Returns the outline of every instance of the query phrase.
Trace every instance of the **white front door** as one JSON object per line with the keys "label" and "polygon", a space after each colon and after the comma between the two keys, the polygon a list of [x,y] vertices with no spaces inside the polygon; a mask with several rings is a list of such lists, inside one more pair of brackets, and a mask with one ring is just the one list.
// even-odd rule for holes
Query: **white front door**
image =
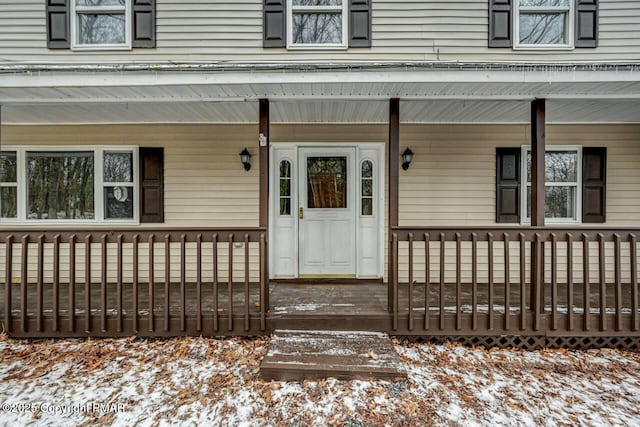
{"label": "white front door", "polygon": [[357,172],[355,166],[356,151],[354,147],[307,147],[298,149],[298,176],[299,258],[299,276],[310,275],[329,276],[333,275],[350,276],[356,274],[356,182]]}

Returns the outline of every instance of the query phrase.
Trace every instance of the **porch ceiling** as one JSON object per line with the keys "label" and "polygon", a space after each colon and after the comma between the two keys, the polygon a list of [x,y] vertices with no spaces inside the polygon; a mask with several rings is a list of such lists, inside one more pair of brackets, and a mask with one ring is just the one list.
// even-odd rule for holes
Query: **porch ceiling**
{"label": "porch ceiling", "polygon": [[526,70],[510,71],[452,70],[429,71],[257,72],[90,72],[53,72],[2,74],[0,81],[0,100],[3,124],[115,123],[258,123],[257,98],[271,99],[271,123],[386,123],[388,119],[388,98],[401,98],[401,121],[407,123],[527,123],[529,119],[529,102],[536,97],[548,98],[547,121],[551,123],[615,122],[620,123],[640,123],[640,70],[617,71],[554,71]]}
{"label": "porch ceiling", "polygon": [[[2,107],[2,124],[74,124],[133,123],[258,123],[258,103],[254,101],[231,102],[167,103],[79,103],[20,105],[6,105]],[[528,123],[530,119],[530,101],[456,100],[439,100],[401,100],[401,123]],[[297,100],[293,101],[275,101],[271,103],[271,122],[275,124],[288,123],[361,123],[384,124],[388,122],[388,101]],[[640,123],[640,100],[549,100],[547,104],[547,123]]]}

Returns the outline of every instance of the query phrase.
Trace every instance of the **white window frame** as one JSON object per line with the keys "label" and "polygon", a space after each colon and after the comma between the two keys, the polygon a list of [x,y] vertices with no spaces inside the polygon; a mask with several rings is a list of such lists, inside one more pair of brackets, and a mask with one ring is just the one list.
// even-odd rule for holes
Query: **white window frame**
{"label": "white window frame", "polygon": [[[293,198],[292,194],[293,190],[293,165],[292,161],[287,158],[282,158],[278,163],[277,176],[278,174],[278,216],[283,217],[291,217],[294,213]],[[280,213],[280,203],[284,198],[289,198],[289,214],[284,214]],[[289,177],[284,177],[280,176],[280,168],[283,162],[287,162],[289,165]],[[281,180],[289,180],[289,196],[284,196],[281,191]]]}
{"label": "white window frame", "polygon": [[[348,0],[342,0],[342,5],[338,6],[293,6],[293,0],[287,0],[287,48],[290,49],[347,49],[348,25]],[[342,43],[293,43],[293,16],[295,12],[320,13],[340,12],[342,15]]]}
{"label": "white window frame", "polygon": [[[17,152],[15,150],[8,148],[0,148],[0,152],[16,152],[16,181],[10,182],[0,182],[0,188],[18,188],[18,172],[19,164]],[[18,217],[19,213],[19,200],[18,189],[16,193],[17,200],[16,201],[18,204],[16,212],[16,216]],[[15,221],[16,218],[4,218],[0,217],[0,221]],[[1,211],[1,203],[2,203],[0,198],[0,213]]]}
{"label": "white window frame", "polygon": [[[575,186],[576,190],[576,204],[575,219],[571,218],[545,218],[545,224],[573,224],[580,225],[582,222],[582,146],[570,145],[555,145],[553,146],[547,146],[545,152],[562,151],[572,151],[577,153],[577,173],[575,182],[559,182],[553,183],[549,182],[545,182],[545,188],[556,186],[562,187]],[[527,216],[527,188],[531,188],[531,183],[528,182],[527,175],[527,153],[531,151],[531,145],[526,145],[521,148],[521,187],[520,194],[522,225],[530,225],[532,219]]]}
{"label": "white window frame", "polygon": [[[377,210],[375,193],[376,185],[376,177],[377,165],[373,158],[365,157],[360,160],[359,166],[359,177],[358,200],[359,198],[358,207],[358,216],[368,218],[375,217]],[[372,214],[368,215],[364,215],[362,212],[363,202],[364,199],[372,199]],[[372,192],[371,196],[364,196],[362,189],[364,180],[371,180],[372,186]],[[362,167],[366,161],[371,163],[372,168],[372,172],[371,177],[364,177],[362,171]]]}
{"label": "white window frame", "polygon": [[[1,151],[16,151],[18,197],[17,218],[0,218],[0,224],[33,225],[110,225],[116,224],[127,225],[139,225],[140,202],[139,185],[139,146],[116,146],[3,146]],[[57,219],[53,220],[43,219],[26,219],[27,195],[26,157],[28,152],[63,152],[65,151],[80,151],[93,152],[94,158],[94,219]],[[106,183],[103,178],[104,152],[132,152],[133,182],[125,183],[119,183],[125,186],[133,187],[133,219],[105,219],[104,202],[104,187],[114,183]]]}
{"label": "white window frame", "polygon": [[[569,6],[563,6],[540,7],[530,6],[526,7],[520,5],[521,0],[516,0],[514,6],[513,33],[514,49],[529,50],[570,50],[574,48],[574,30],[575,0],[569,0]],[[520,14],[521,12],[556,13],[562,12],[567,14],[566,31],[566,37],[567,43],[563,44],[528,44],[520,43],[519,25],[520,21]]]}
{"label": "white window frame", "polygon": [[[110,6],[82,6],[76,5],[76,0],[70,0],[70,6],[71,17],[70,21],[71,39],[71,50],[130,50],[132,47],[132,7],[131,0],[125,0],[125,6],[114,5]],[[78,29],[79,15],[84,14],[120,14],[124,12],[125,19],[125,44],[81,44],[79,41],[79,33]]]}

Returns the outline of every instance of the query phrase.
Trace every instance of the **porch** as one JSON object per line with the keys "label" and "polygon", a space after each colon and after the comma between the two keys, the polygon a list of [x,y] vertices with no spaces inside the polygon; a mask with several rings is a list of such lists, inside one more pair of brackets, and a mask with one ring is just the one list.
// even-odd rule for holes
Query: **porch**
{"label": "porch", "polygon": [[454,229],[432,228],[410,229],[397,227],[391,234],[389,281],[334,282],[313,284],[268,282],[266,271],[266,236],[262,229],[139,230],[106,232],[101,230],[31,232],[27,230],[0,231],[4,281],[0,309],[4,331],[13,337],[156,336],[204,335],[209,336],[269,334],[274,329],[370,330],[419,339],[441,340],[454,338],[474,344],[537,346],[597,346],[610,345],[637,348],[639,320],[637,264],[638,229],[538,229],[534,228]]}

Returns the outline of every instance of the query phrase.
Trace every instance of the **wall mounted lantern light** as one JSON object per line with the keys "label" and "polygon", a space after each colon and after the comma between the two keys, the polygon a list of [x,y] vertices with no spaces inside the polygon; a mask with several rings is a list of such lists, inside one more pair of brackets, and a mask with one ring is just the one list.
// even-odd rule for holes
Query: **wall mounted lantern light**
{"label": "wall mounted lantern light", "polygon": [[251,169],[251,162],[250,164],[251,155],[247,149],[248,148],[244,148],[240,154],[240,158],[245,170],[248,171]]}
{"label": "wall mounted lantern light", "polygon": [[414,154],[411,150],[411,149],[407,147],[402,154],[402,161],[403,161],[402,166],[403,170],[407,171],[413,159]]}

